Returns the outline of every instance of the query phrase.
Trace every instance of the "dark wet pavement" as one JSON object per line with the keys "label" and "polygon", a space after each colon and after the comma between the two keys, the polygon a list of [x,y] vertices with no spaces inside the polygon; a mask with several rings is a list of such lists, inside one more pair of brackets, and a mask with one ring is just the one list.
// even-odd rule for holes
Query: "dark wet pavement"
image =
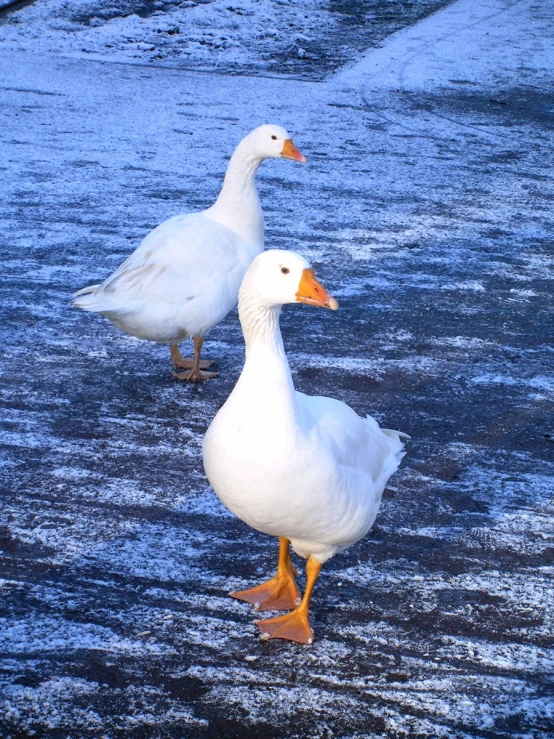
{"label": "dark wet pavement", "polygon": [[[553,502],[552,247],[552,93],[537,82],[533,48],[553,17],[546,4],[524,3],[530,71],[478,86],[452,82],[448,88],[370,87],[364,84],[231,77],[4,53],[1,84],[3,169],[2,394],[3,494],[0,573],[2,577],[0,735],[7,737],[267,738],[528,737],[547,739],[554,725],[552,695]],[[281,328],[298,390],[331,395],[413,437],[401,471],[392,478],[372,534],[325,566],[313,602],[314,645],[258,641],[252,609],[225,594],[267,578],[275,566],[276,542],[250,530],[221,507],[203,475],[200,451],[203,432],[235,383],[242,363],[242,340],[235,312],[209,335],[205,348],[222,375],[201,387],[173,382],[167,349],[125,337],[100,318],[70,308],[71,291],[110,273],[152,227],[173,213],[205,207],[215,198],[229,152],[243,133],[270,115],[290,129],[310,165],[266,162],[258,174],[269,246],[301,250],[341,306],[337,314],[301,306],[284,309]]]}

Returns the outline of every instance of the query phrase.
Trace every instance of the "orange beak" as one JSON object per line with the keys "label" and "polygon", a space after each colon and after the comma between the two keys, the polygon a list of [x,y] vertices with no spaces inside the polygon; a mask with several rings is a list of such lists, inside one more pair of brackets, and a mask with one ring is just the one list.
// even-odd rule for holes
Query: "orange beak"
{"label": "orange beak", "polygon": [[286,139],[281,154],[281,156],[284,158],[290,159],[304,163],[308,162],[307,161],[306,157],[296,148],[291,139]]}
{"label": "orange beak", "polygon": [[337,310],[339,306],[338,302],[326,291],[316,278],[313,269],[304,269],[296,296],[297,301],[311,305],[322,307],[326,307],[332,310]]}

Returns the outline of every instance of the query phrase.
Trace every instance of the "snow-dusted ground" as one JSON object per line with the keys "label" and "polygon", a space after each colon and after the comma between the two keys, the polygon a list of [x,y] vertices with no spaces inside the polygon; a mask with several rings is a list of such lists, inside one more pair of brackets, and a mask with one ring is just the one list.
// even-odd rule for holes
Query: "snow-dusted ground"
{"label": "snow-dusted ground", "polygon": [[266,75],[270,73],[323,78],[326,72],[336,69],[391,33],[446,4],[447,0],[365,0],[353,2],[316,0],[163,0],[38,0],[23,13],[12,14],[6,26],[0,30],[0,40],[8,49],[69,55],[75,57],[182,67],[212,71]]}
{"label": "snow-dusted ground", "polygon": [[[0,27],[0,131],[2,175],[2,392],[3,504],[1,516],[0,736],[237,738],[513,737],[547,739],[554,726],[553,644],[554,554],[552,277],[553,198],[554,9],[548,0],[459,0],[324,80],[260,76],[271,63],[244,56],[256,76],[169,69],[161,61],[127,65],[118,50],[101,61],[77,58],[71,39],[44,16],[43,32],[23,51],[11,25]],[[266,162],[259,175],[269,245],[301,250],[342,305],[338,314],[293,306],[283,312],[283,331],[297,386],[305,392],[331,394],[413,436],[401,472],[394,477],[371,536],[325,566],[312,606],[316,640],[311,648],[258,640],[249,607],[225,596],[267,576],[275,565],[275,543],[249,530],[220,507],[203,476],[200,454],[202,433],[235,382],[242,360],[241,335],[234,313],[210,334],[205,353],[217,360],[221,378],[197,388],[171,381],[167,349],[126,338],[99,318],[70,309],[71,291],[108,274],[154,225],[175,212],[203,207],[215,197],[229,152],[244,133],[265,119],[287,125],[310,165]],[[37,8],[62,4],[39,2],[18,14],[34,31]],[[218,20],[222,4],[192,8]],[[188,66],[204,66],[201,52]]]}

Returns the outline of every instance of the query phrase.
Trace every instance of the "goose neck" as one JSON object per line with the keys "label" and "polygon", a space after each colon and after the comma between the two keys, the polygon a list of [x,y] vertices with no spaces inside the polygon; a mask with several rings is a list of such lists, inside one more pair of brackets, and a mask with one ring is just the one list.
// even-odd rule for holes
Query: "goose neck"
{"label": "goose neck", "polygon": [[245,243],[254,248],[256,254],[263,249],[264,233],[264,223],[263,214],[255,182],[255,176],[261,160],[239,144],[229,163],[222,188],[215,204],[206,212],[208,216],[235,232]]}
{"label": "goose neck", "polygon": [[257,194],[255,183],[255,179],[257,171],[261,163],[261,159],[253,154],[245,147],[239,144],[232,156],[229,162],[220,194],[217,203],[231,203],[236,200],[243,200]]}
{"label": "goose neck", "polygon": [[279,325],[279,321],[281,306],[268,306],[262,304],[243,292],[239,298],[239,316],[244,336],[247,356],[252,350],[264,348],[269,351],[284,352],[282,338]]}
{"label": "goose neck", "polygon": [[270,388],[281,389],[294,394],[294,389],[288,363],[286,357],[279,325],[279,321],[281,306],[268,306],[257,301],[243,290],[239,299],[239,316],[244,336],[246,348],[246,355],[243,375],[249,379],[250,387],[259,387],[265,394]]}

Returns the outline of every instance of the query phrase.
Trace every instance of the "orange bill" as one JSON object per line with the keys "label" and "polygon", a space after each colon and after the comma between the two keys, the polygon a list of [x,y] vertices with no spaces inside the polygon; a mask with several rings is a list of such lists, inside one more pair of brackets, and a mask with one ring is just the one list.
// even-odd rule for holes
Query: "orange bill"
{"label": "orange bill", "polygon": [[282,157],[298,161],[304,163],[308,162],[307,161],[306,157],[299,151],[293,143],[291,139],[286,139],[281,154]]}
{"label": "orange bill", "polygon": [[337,310],[339,306],[338,302],[326,291],[316,278],[313,269],[304,269],[302,275],[296,297],[297,301],[311,305],[330,308],[332,310]]}

